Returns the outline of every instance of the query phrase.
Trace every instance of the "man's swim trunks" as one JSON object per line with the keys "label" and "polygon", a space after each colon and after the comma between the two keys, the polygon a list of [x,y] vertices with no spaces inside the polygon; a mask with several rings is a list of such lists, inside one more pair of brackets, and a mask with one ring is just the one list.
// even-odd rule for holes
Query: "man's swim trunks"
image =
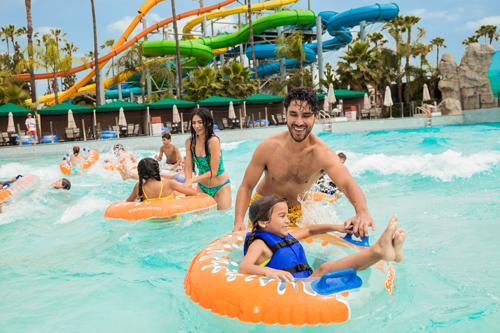
{"label": "man's swim trunks", "polygon": [[79,167],[75,167],[71,169],[71,174],[76,175],[79,173],[77,172],[83,169]]}
{"label": "man's swim trunks", "polygon": [[[298,218],[299,218],[303,215],[302,211],[302,207],[300,203],[299,205],[291,207],[288,208],[288,218],[290,222],[290,227],[298,227],[296,223]],[[257,193],[256,193],[251,197],[250,204],[251,206],[251,204],[254,200],[260,197],[262,197],[263,196]],[[251,230],[252,224],[250,220],[248,222],[248,226]]]}

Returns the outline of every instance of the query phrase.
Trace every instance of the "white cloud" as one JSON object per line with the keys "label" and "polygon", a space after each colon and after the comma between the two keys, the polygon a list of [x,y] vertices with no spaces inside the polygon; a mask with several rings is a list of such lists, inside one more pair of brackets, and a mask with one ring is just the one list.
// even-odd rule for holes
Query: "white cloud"
{"label": "white cloud", "polygon": [[428,12],[427,9],[415,9],[417,10],[410,11],[409,14],[417,16],[422,18],[423,19],[433,19],[444,18],[448,21],[454,21],[460,18],[460,14],[455,14],[448,11],[442,11]]}
{"label": "white cloud", "polygon": [[120,20],[110,24],[107,26],[107,30],[113,32],[118,32],[123,33],[128,27],[132,22],[134,18],[130,16],[126,16]]}
{"label": "white cloud", "polygon": [[35,32],[40,32],[40,34],[50,34],[50,30],[53,29],[53,30],[58,29],[62,29],[57,27],[42,26],[35,30]]}
{"label": "white cloud", "polygon": [[466,23],[466,27],[470,29],[476,29],[483,25],[500,25],[500,16],[489,16],[476,21],[470,21]]}

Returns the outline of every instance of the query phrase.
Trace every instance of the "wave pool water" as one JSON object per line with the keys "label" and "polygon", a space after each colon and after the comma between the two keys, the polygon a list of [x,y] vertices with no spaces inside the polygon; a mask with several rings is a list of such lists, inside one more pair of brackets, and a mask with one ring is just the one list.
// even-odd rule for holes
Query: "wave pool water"
{"label": "wave pool water", "polygon": [[[353,332],[378,331],[395,332],[420,330],[445,332],[500,331],[499,301],[500,247],[497,234],[500,209],[500,124],[435,127],[423,129],[372,133],[364,135],[340,135],[323,133],[319,135],[333,150],[347,154],[346,165],[364,192],[378,230],[370,233],[374,242],[378,238],[392,214],[398,214],[400,226],[405,228],[407,235],[403,262],[395,265],[398,276],[398,289],[395,298],[386,308],[364,320],[334,327],[266,327],[226,321],[201,309],[184,294],[183,279],[191,260],[209,242],[231,231],[235,209],[194,217],[175,228],[141,222],[107,221],[102,217],[108,204],[126,198],[134,186],[134,181],[122,181],[119,174],[93,167],[84,177],[72,177],[72,191],[64,193],[50,189],[50,183],[60,178],[59,159],[41,159],[24,162],[0,161],[0,179],[10,179],[13,175],[33,173],[41,178],[42,186],[30,196],[5,208],[0,218],[0,332],[64,332],[71,331],[128,332],[183,332],[260,331],[267,328],[276,331]],[[231,179],[233,203],[244,172],[258,141],[242,141],[223,145],[224,163]],[[339,204],[308,213],[325,223],[339,223],[353,216],[354,210],[344,197]],[[137,151],[136,155],[144,157],[156,154],[158,146],[149,150]],[[110,147],[103,147],[103,158],[107,156]]]}

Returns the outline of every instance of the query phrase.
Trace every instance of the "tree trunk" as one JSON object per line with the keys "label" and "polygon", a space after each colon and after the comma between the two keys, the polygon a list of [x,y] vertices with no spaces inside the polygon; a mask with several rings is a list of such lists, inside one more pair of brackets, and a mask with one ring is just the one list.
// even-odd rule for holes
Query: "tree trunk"
{"label": "tree trunk", "polygon": [[146,104],[145,97],[145,77],[144,70],[141,70],[140,79],[141,91],[142,97],[142,101],[144,105]]}
{"label": "tree trunk", "polygon": [[102,101],[101,100],[101,87],[100,83],[101,79],[101,73],[99,69],[98,58],[98,45],[97,38],[96,19],[94,3],[94,0],[89,0],[91,1],[92,13],[93,23],[94,45],[94,49],[95,65],[94,69],[95,71],[96,93],[96,107],[101,105]]}
{"label": "tree trunk", "polygon": [[55,96],[55,103],[56,105],[59,104],[58,95],[58,90],[57,75],[57,71],[54,71],[53,74],[53,89]]}
{"label": "tree trunk", "polygon": [[177,25],[177,21],[175,4],[175,0],[171,0],[173,23],[174,35],[176,43],[176,72],[178,80],[177,91],[177,96],[178,96],[181,101],[182,99],[183,86],[182,79],[182,70],[180,54],[179,39]]}
{"label": "tree trunk", "polygon": [[253,26],[252,22],[251,11],[251,0],[247,0],[248,2],[248,14],[249,28],[250,38],[250,42],[252,53],[252,59],[254,74],[254,79],[258,79],[258,75],[257,70],[255,53],[254,46]]}
{"label": "tree trunk", "polygon": [[439,48],[437,45],[437,58],[436,67],[438,67],[439,61]]}
{"label": "tree trunk", "polygon": [[402,96],[402,75],[400,74],[399,73],[397,77],[398,91],[398,95],[400,103],[404,102],[403,101]]}
{"label": "tree trunk", "polygon": [[[405,55],[406,61],[405,65],[406,77],[406,82],[407,84],[410,83],[410,74],[409,76],[408,71],[410,60],[410,54],[409,56],[408,53]],[[411,49],[411,29],[408,29],[408,33],[407,44]]]}
{"label": "tree trunk", "polygon": [[[33,29],[32,25],[31,6],[31,0],[25,0],[26,11],[27,17],[27,28],[28,50],[28,56],[30,57],[30,61],[33,57],[33,43],[32,39]],[[34,103],[37,99],[36,85],[35,83],[34,68],[31,64],[29,69],[30,77],[30,83],[32,103]]]}

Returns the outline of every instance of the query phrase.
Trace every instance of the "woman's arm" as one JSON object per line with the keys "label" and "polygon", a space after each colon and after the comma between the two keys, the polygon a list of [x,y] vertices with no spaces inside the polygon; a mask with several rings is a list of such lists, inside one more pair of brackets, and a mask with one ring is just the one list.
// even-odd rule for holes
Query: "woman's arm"
{"label": "woman's arm", "polygon": [[253,241],[238,268],[238,272],[244,274],[248,274],[263,275],[278,280],[282,279],[287,282],[294,281],[293,275],[288,272],[274,269],[257,265],[256,262],[264,253],[266,246],[262,240],[258,239]]}
{"label": "woman's arm", "polygon": [[194,170],[193,167],[193,162],[194,164],[191,148],[191,143],[189,137],[185,142],[186,157],[185,164],[186,170],[189,172],[186,172],[185,179],[187,181],[194,177],[196,177],[191,174],[193,174],[192,170]]}
{"label": "woman's arm", "polygon": [[344,224],[335,225],[323,224],[316,225],[312,225],[290,233],[291,235],[298,240],[311,236],[324,233],[331,232],[339,232],[352,234],[352,230],[345,229]]}
{"label": "woman's arm", "polygon": [[139,185],[137,182],[132,192],[130,195],[126,200],[126,202],[133,202],[137,199],[138,195],[138,189]]}
{"label": "woman's arm", "polygon": [[[209,152],[211,157],[210,160],[210,166],[211,172],[207,172],[191,179],[190,185],[192,183],[200,182],[211,179],[216,177],[218,171],[221,154],[220,141],[218,140],[210,140],[211,145],[209,145]],[[189,179],[186,179],[186,183],[187,181]],[[187,162],[186,165],[187,168]]]}
{"label": "woman's arm", "polygon": [[168,183],[170,187],[174,190],[187,195],[192,196],[198,195],[198,193],[190,187],[187,187],[182,184],[179,183],[172,180],[168,180],[169,183]]}

